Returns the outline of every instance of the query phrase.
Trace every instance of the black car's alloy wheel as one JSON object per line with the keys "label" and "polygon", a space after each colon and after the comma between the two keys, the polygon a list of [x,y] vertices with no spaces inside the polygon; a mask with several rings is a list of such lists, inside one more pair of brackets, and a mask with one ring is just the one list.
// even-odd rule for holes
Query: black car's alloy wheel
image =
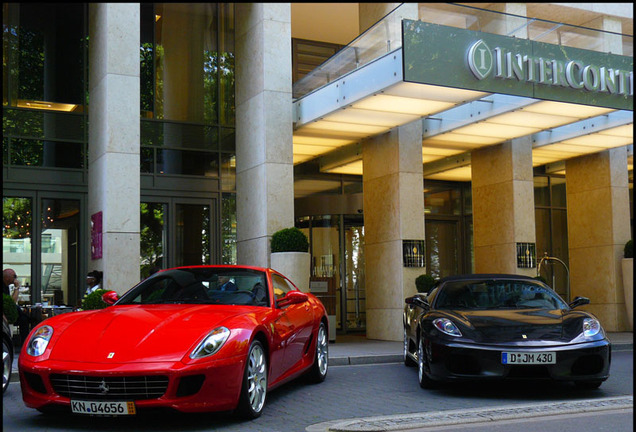
{"label": "black car's alloy wheel", "polygon": [[426,366],[425,361],[426,355],[424,349],[422,340],[420,339],[418,346],[418,378],[420,386],[425,389],[430,389],[435,387],[435,381],[428,377],[425,370]]}
{"label": "black car's alloy wheel", "polygon": [[411,367],[409,366],[413,366],[416,364],[410,356],[409,353],[409,345],[410,343],[408,333],[406,328],[404,328],[404,335],[403,356],[403,360],[405,365]]}

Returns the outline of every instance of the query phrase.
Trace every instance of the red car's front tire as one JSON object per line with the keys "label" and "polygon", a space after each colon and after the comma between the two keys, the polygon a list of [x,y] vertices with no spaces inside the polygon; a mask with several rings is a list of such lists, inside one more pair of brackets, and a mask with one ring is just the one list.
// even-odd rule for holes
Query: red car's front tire
{"label": "red car's front tire", "polygon": [[264,407],[267,393],[267,372],[268,368],[266,354],[260,341],[256,340],[252,342],[248,352],[241,393],[237,410],[240,416],[251,420],[260,416]]}

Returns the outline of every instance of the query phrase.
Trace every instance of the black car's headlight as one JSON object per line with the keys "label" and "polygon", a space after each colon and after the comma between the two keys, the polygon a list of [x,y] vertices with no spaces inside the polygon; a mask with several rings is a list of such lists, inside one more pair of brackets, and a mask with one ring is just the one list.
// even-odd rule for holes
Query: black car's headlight
{"label": "black car's headlight", "polygon": [[38,328],[32,335],[28,342],[26,351],[28,355],[35,356],[39,356],[44,353],[53,334],[53,327],[45,325]]}
{"label": "black car's headlight", "polygon": [[601,330],[601,326],[599,321],[593,318],[585,318],[583,321],[582,329],[584,337],[591,337],[597,335]]}
{"label": "black car's headlight", "polygon": [[444,318],[438,318],[433,320],[433,324],[437,329],[445,334],[456,337],[461,337],[462,335],[459,329],[450,319]]}
{"label": "black car's headlight", "polygon": [[227,340],[230,334],[230,330],[225,327],[219,327],[210,332],[203,340],[193,351],[190,355],[190,359],[196,359],[206,357],[214,354],[219,351],[219,350]]}

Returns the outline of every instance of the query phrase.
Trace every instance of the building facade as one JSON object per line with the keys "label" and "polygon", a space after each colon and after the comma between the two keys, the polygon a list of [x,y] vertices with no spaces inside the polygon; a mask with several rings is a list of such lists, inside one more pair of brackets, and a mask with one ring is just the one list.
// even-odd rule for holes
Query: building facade
{"label": "building facade", "polygon": [[499,4],[372,3],[4,4],[3,16],[3,268],[12,267],[29,286],[22,292],[24,303],[53,302],[76,305],[84,294],[84,274],[93,269],[104,271],[104,287],[122,293],[157,268],[202,264],[270,265],[269,239],[276,230],[296,225],[308,235],[311,247],[311,289],[321,296],[339,332],[364,332],[372,339],[401,340],[403,299],[416,292],[415,279],[423,273],[438,277],[471,272],[540,275],[568,301],[581,294],[592,299],[588,307],[611,332],[629,330],[620,265],[624,244],[633,236],[633,12],[630,4],[503,3]]}

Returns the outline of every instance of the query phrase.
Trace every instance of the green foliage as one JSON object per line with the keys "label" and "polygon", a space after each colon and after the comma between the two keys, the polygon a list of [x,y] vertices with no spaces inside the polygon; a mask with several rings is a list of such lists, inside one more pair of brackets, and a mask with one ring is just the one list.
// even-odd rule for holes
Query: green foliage
{"label": "green foliage", "polygon": [[3,238],[14,239],[30,238],[32,228],[31,224],[32,220],[31,213],[31,200],[27,198],[13,198],[3,197]]}
{"label": "green foliage", "polygon": [[3,293],[3,313],[10,325],[11,324],[15,323],[18,317],[18,312],[16,307],[16,303],[13,300],[9,294]]}
{"label": "green foliage", "polygon": [[280,252],[308,252],[309,248],[309,243],[306,235],[299,229],[295,227],[283,229],[274,233],[271,240],[271,253]]}
{"label": "green foliage", "polygon": [[415,282],[417,289],[418,293],[428,293],[432,288],[436,281],[431,275],[427,274],[422,274],[416,278]]}
{"label": "green foliage", "polygon": [[624,248],[624,257],[627,258],[633,258],[633,240],[629,240],[626,244]]}
{"label": "green foliage", "polygon": [[98,289],[92,293],[85,296],[82,301],[82,310],[91,310],[102,309],[108,306],[102,299],[103,294],[104,294],[108,291],[104,289]]}
{"label": "green foliage", "polygon": [[158,266],[160,267],[163,259],[163,245],[164,217],[164,204],[160,203],[141,203],[140,208],[141,228],[140,235],[141,275],[142,279],[148,277],[153,269]]}

